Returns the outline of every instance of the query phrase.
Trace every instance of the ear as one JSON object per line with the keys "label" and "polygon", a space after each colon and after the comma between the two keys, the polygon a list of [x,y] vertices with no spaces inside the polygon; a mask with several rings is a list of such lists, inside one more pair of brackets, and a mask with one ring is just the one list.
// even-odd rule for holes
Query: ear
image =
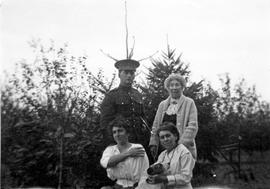
{"label": "ear", "polygon": [[130,134],[128,131],[125,131],[128,138],[129,140]]}
{"label": "ear", "polygon": [[176,142],[178,142],[180,138],[181,137],[176,135],[178,134],[173,134],[176,140]]}
{"label": "ear", "polygon": [[122,70],[119,70],[118,72],[118,76],[120,79],[120,74]]}

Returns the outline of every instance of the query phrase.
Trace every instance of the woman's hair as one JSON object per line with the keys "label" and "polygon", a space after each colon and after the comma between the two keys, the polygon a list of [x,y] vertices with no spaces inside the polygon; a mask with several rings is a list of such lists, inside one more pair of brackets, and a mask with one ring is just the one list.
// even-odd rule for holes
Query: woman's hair
{"label": "woman's hair", "polygon": [[109,125],[110,127],[110,131],[112,131],[113,127],[120,127],[125,129],[127,133],[130,133],[130,124],[128,120],[124,117],[122,115],[118,115],[115,117],[116,118],[112,120]]}
{"label": "woman's hair", "polygon": [[157,134],[159,137],[160,132],[163,131],[168,131],[170,132],[177,137],[176,143],[177,141],[178,143],[180,136],[179,132],[175,125],[171,122],[164,122],[159,126],[161,127],[157,130]]}
{"label": "woman's hair", "polygon": [[169,87],[170,83],[172,80],[176,80],[176,81],[180,82],[181,85],[184,89],[186,86],[186,81],[183,76],[177,73],[173,73],[171,74],[165,79],[164,84],[165,89],[169,92]]}

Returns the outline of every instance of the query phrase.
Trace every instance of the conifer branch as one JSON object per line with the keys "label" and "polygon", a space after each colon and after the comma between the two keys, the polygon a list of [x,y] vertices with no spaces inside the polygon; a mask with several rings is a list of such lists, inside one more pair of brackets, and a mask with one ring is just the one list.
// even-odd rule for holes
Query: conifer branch
{"label": "conifer branch", "polygon": [[167,46],[167,51],[169,55],[170,49],[169,42],[168,35],[169,34],[166,34]]}

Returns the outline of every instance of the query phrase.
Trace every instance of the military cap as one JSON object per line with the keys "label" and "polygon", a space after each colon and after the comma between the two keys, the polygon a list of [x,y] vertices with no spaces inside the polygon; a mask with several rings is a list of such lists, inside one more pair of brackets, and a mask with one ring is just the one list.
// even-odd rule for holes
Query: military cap
{"label": "military cap", "polygon": [[140,64],[138,61],[131,59],[123,59],[125,60],[120,60],[115,63],[115,67],[119,70],[136,70],[137,66],[138,68]]}

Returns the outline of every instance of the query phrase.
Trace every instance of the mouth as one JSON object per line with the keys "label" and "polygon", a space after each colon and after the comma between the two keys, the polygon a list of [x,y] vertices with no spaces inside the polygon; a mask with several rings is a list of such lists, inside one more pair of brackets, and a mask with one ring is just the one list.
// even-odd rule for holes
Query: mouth
{"label": "mouth", "polygon": [[125,137],[123,136],[119,136],[115,137],[115,140],[120,141],[126,140],[125,139]]}
{"label": "mouth", "polygon": [[132,82],[132,80],[127,80],[126,82],[127,84],[131,84]]}
{"label": "mouth", "polygon": [[121,141],[121,137],[115,137],[115,140],[119,141],[120,139]]}
{"label": "mouth", "polygon": [[168,147],[172,145],[171,142],[164,142],[163,145],[164,147]]}

